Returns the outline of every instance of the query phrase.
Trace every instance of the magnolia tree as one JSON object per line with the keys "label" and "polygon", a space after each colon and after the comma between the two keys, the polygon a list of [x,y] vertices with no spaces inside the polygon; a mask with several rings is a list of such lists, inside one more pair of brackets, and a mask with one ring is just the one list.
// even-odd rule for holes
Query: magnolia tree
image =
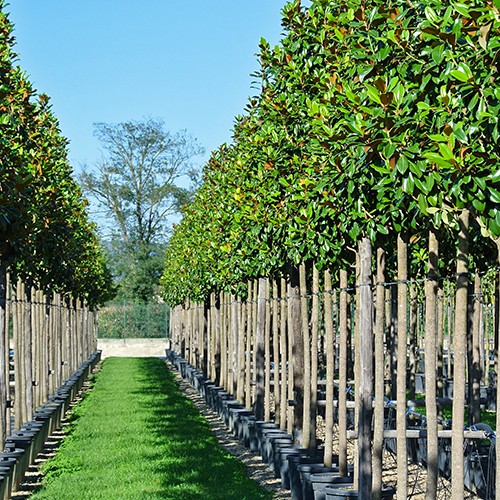
{"label": "magnolia tree", "polygon": [[417,8],[408,2],[358,1],[338,2],[315,0],[307,10],[296,0],[283,9],[284,38],[274,49],[263,39],[260,46],[262,92],[250,100],[245,115],[237,118],[232,144],[216,151],[204,169],[204,183],[173,235],[168,251],[163,280],[166,298],[173,303],[206,295],[208,291],[227,288],[234,290],[242,280],[283,271],[290,264],[313,260],[319,268],[338,262],[351,265],[354,253],[350,251],[364,235],[390,249],[389,232],[400,232],[411,243],[415,263],[426,262],[426,235],[430,227],[441,232],[444,244],[454,253],[459,214],[466,209],[472,214],[471,237],[484,238],[480,251],[489,255],[493,240],[500,236],[499,131],[498,117],[500,92],[498,81],[499,7],[493,2],[441,2],[429,0]]}

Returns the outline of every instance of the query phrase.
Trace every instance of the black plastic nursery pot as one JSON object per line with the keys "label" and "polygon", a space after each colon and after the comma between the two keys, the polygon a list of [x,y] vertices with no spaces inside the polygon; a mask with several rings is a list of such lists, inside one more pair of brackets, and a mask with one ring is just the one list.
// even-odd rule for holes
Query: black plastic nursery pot
{"label": "black plastic nursery pot", "polygon": [[278,447],[288,448],[293,446],[293,440],[292,436],[284,431],[278,432],[272,432],[264,434],[263,437],[261,447],[261,454],[263,461],[268,463],[269,465],[273,465],[274,461],[274,457],[275,451]]}
{"label": "black plastic nursery pot", "polygon": [[4,475],[0,472],[0,499],[4,500],[8,500],[11,496],[12,486],[11,481],[8,475]]}
{"label": "black plastic nursery pot", "polygon": [[215,409],[216,405],[216,400],[217,394],[218,392],[222,392],[225,390],[221,387],[217,386],[214,384],[215,385],[211,385],[207,386],[207,391],[205,397],[207,404],[213,409]]}
{"label": "black plastic nursery pot", "polygon": [[286,456],[286,465],[283,461],[280,473],[282,484],[285,483],[292,492],[293,489],[300,499],[301,495],[301,487],[300,476],[297,467],[301,464],[314,464],[319,466],[323,465],[323,454],[318,453],[319,450],[306,450],[305,452],[294,454],[290,454]]}
{"label": "black plastic nursery pot", "polygon": [[182,359],[179,363],[180,373],[181,371],[181,376],[184,378],[186,378],[187,368],[188,364],[187,361],[183,360]]}
{"label": "black plastic nursery pot", "polygon": [[341,476],[337,473],[333,472],[329,473],[324,472],[322,473],[314,473],[310,475],[309,480],[313,492],[313,496],[307,498],[314,498],[314,500],[325,500],[325,493],[326,487],[335,485],[340,484],[352,484],[354,479],[350,476]]}
{"label": "black plastic nursery pot", "polygon": [[223,403],[226,401],[234,401],[234,397],[228,392],[223,390],[224,391],[219,391],[215,394],[214,401],[214,409],[222,418],[223,410],[224,410]]}
{"label": "black plastic nursery pot", "polygon": [[291,455],[299,455],[308,456],[308,450],[303,448],[298,448],[293,446],[286,447],[279,447],[275,450],[274,459],[274,472],[276,477],[280,477],[283,470],[286,477],[286,481],[285,479],[286,486],[283,485],[283,476],[282,479],[282,487],[289,489],[288,470],[288,462],[287,457]]}
{"label": "black plastic nursery pot", "polygon": [[280,427],[274,428],[269,428],[260,428],[257,433],[257,449],[259,454],[263,457],[264,461],[267,461],[267,456],[264,455],[265,451],[265,447],[268,437],[278,437],[285,436],[287,433],[279,428]]}
{"label": "black plastic nursery pot", "polygon": [[236,408],[243,409],[244,405],[236,399],[225,399],[227,400],[222,400],[221,405],[221,409],[219,413],[220,417],[224,422],[227,427],[229,425],[230,409]]}
{"label": "black plastic nursery pot", "polygon": [[33,417],[34,421],[46,422],[47,426],[47,432],[49,436],[58,428],[59,424],[57,421],[55,407],[49,408],[42,407],[34,412]]}
{"label": "black plastic nursery pot", "polygon": [[0,453],[0,463],[4,460],[14,459],[16,463],[13,468],[12,481],[13,488],[17,487],[21,482],[23,478],[25,473],[29,467],[29,462],[28,460],[29,456],[25,449],[23,448],[7,447],[6,445],[7,451]]}
{"label": "black plastic nursery pot", "polygon": [[30,432],[19,434],[14,434],[6,438],[5,443],[5,449],[24,449],[27,455],[28,467],[34,460],[38,452],[35,451],[34,440],[36,433]]}
{"label": "black plastic nursery pot", "polygon": [[0,474],[4,479],[0,487],[0,500],[9,499],[12,491],[17,463],[16,459],[12,458],[8,459],[0,460]]}
{"label": "black plastic nursery pot", "polygon": [[[311,480],[311,476],[315,474],[332,474],[340,475],[340,471],[338,466],[327,467],[323,465],[309,464],[299,464],[297,467],[302,487],[302,498],[305,500],[310,500],[314,499],[314,492]],[[352,476],[354,469],[351,464],[348,468],[348,478]]]}
{"label": "black plastic nursery pot", "polygon": [[260,453],[260,449],[259,449],[262,430],[266,429],[270,429],[274,430],[279,429],[279,425],[275,423],[264,421],[260,421],[256,420],[250,428],[250,447],[251,451],[258,452]]}
{"label": "black plastic nursery pot", "polygon": [[[357,489],[354,489],[353,485],[344,484],[346,485],[342,485],[328,486],[325,489],[325,500],[344,500],[349,498],[353,499],[361,498],[359,493]],[[389,486],[385,486],[382,490],[382,499],[388,500],[393,499],[395,493],[395,489]]]}
{"label": "black plastic nursery pot", "polygon": [[279,477],[279,467],[277,473],[275,465],[277,456],[281,449],[286,449],[293,448],[293,440],[289,435],[284,437],[278,438],[274,438],[270,440],[271,448],[268,459],[268,463],[273,469],[275,473],[275,477]]}
{"label": "black plastic nursery pot", "polygon": [[242,426],[242,417],[255,417],[252,411],[246,408],[229,408],[229,420],[228,424],[229,430],[235,434],[235,436],[239,438],[240,433],[240,429]]}
{"label": "black plastic nursery pot", "polygon": [[291,497],[295,499],[300,500],[304,498],[304,491],[306,490],[312,494],[312,486],[307,483],[308,480],[311,474],[323,472],[334,472],[339,473],[338,467],[325,467],[322,461],[316,461],[316,463],[297,463],[293,472],[290,476],[290,483]]}
{"label": "black plastic nursery pot", "polygon": [[237,426],[237,436],[239,440],[243,443],[245,447],[250,448],[250,438],[253,426],[255,426],[256,418],[253,414],[247,415],[240,415],[239,420]]}

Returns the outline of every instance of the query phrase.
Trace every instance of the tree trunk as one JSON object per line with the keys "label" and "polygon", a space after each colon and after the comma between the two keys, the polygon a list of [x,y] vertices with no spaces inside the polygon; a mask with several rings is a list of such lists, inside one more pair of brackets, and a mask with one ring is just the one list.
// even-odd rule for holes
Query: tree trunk
{"label": "tree trunk", "polygon": [[236,396],[239,402],[244,402],[245,394],[245,334],[246,312],[246,303],[242,301],[239,305],[239,318],[240,316],[238,327],[238,364],[237,389]]}
{"label": "tree trunk", "polygon": [[385,295],[384,285],[385,279],[385,251],[381,248],[377,248],[377,270],[376,301],[375,305],[376,311],[374,330],[375,374],[374,378],[375,384],[374,432],[373,445],[373,491],[372,493],[374,500],[380,500],[382,488],[382,470],[383,448],[384,440],[383,436],[384,428],[384,373],[385,369],[384,354],[384,329]]}
{"label": "tree trunk", "polygon": [[248,282],[248,299],[246,305],[247,318],[246,325],[246,348],[245,371],[245,407],[250,408],[252,404],[251,386],[252,378],[251,368],[252,366],[251,360],[252,346],[252,330],[253,324],[252,320],[253,302],[256,299],[253,295],[253,287],[251,282]]}
{"label": "tree trunk", "polygon": [[406,382],[407,340],[407,286],[408,274],[407,267],[408,263],[406,242],[401,235],[398,235],[398,305],[397,352],[397,406],[396,417],[397,439],[398,472],[397,477],[397,500],[407,500],[407,453],[406,430]]}
{"label": "tree trunk", "polygon": [[347,401],[346,395],[347,385],[347,348],[348,326],[348,293],[347,288],[348,282],[346,270],[340,270],[340,295],[339,318],[340,333],[339,348],[339,391],[338,402],[339,424],[339,474],[342,476],[347,476]]}
{"label": "tree trunk", "polygon": [[287,399],[288,385],[288,366],[289,352],[287,348],[287,342],[288,338],[287,331],[287,301],[285,300],[286,294],[286,280],[281,277],[280,284],[280,364],[280,399],[281,403],[280,410],[280,423],[282,429],[287,429],[287,424],[288,404]]}
{"label": "tree trunk", "polygon": [[265,305],[264,303],[265,310],[264,335],[264,358],[265,365],[264,368],[264,421],[270,421],[270,412],[271,380],[271,322],[270,287],[269,280],[265,279]]}
{"label": "tree trunk", "polygon": [[334,399],[335,358],[335,347],[334,330],[332,308],[332,283],[330,271],[326,270],[324,276],[325,305],[324,309],[325,317],[326,370],[326,395],[325,424],[324,464],[327,468],[332,466],[333,445],[333,433],[334,417],[333,413]]}
{"label": "tree trunk", "polygon": [[7,314],[7,271],[5,263],[0,260],[0,445],[3,450],[5,438],[7,433],[7,406],[9,382],[8,375],[8,370],[9,366],[4,353],[9,351],[9,338],[7,326],[8,325]]}
{"label": "tree trunk", "polygon": [[302,446],[306,449],[311,447],[311,368],[311,347],[309,321],[308,304],[307,294],[308,296],[306,269],[305,264],[301,264],[299,268],[300,280],[301,321],[302,327],[303,349],[303,364],[304,366],[303,375],[303,439]]}
{"label": "tree trunk", "polygon": [[254,350],[256,359],[255,384],[254,411],[257,420],[264,420],[265,367],[265,332],[266,326],[265,322],[266,306],[266,297],[267,281],[263,278],[258,279],[257,319],[257,325]]}
{"label": "tree trunk", "polygon": [[438,333],[437,320],[438,268],[439,247],[435,231],[431,230],[429,234],[429,249],[428,272],[427,280],[425,284],[425,293],[426,297],[425,314],[425,395],[427,414],[427,471],[426,500],[434,500],[437,495],[438,463],[438,430],[436,396],[436,376],[437,368],[436,364],[437,340]]}
{"label": "tree trunk", "polygon": [[281,409],[280,390],[280,363],[279,348],[280,344],[279,321],[278,281],[274,280],[273,279],[272,286],[272,333],[273,355],[273,378],[274,382],[273,389],[273,394],[275,403],[274,412],[274,418],[275,422],[282,426],[282,422],[280,418]]}
{"label": "tree trunk", "polygon": [[372,486],[372,460],[371,437],[372,409],[373,377],[373,306],[372,283],[372,250],[369,238],[364,237],[359,244],[360,267],[359,282],[358,286],[360,297],[359,332],[359,387],[357,391],[358,396],[357,401],[359,419],[358,424],[358,445],[359,493],[361,498],[371,498]]}
{"label": "tree trunk", "polygon": [[[500,391],[498,388],[500,381],[499,373],[498,352],[500,340],[500,237],[495,240],[497,248],[497,268],[498,270],[496,278],[495,303],[494,333],[495,337],[495,357],[496,363],[495,370],[496,378],[495,383],[497,388],[496,395],[496,429],[500,430],[500,404]],[[495,498],[500,499],[500,446],[495,446],[496,469],[495,482]]]}
{"label": "tree trunk", "polygon": [[303,418],[304,396],[304,340],[302,334],[301,311],[299,276],[299,270],[293,263],[290,267],[288,289],[289,300],[288,307],[288,318],[289,334],[293,340],[291,356],[291,363],[293,367],[293,393],[294,397],[293,430],[295,444],[300,447],[303,443]]}
{"label": "tree trunk", "polygon": [[455,326],[453,347],[454,355],[454,382],[452,436],[452,459],[451,470],[452,498],[464,498],[464,484],[463,480],[464,468],[463,451],[464,439],[463,430],[465,399],[465,383],[467,322],[468,276],[469,242],[469,212],[464,209],[459,218],[458,250],[457,259],[457,283],[455,307]]}
{"label": "tree trunk", "polygon": [[319,328],[319,272],[316,266],[314,264],[313,269],[312,302],[311,319],[311,394],[310,417],[310,447],[314,449],[316,448],[316,428],[317,406],[318,380],[318,350]]}

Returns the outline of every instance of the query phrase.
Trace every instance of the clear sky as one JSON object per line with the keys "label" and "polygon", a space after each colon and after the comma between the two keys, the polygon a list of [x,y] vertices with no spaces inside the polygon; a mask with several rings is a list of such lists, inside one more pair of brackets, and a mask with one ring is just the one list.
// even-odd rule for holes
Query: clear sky
{"label": "clear sky", "polygon": [[259,68],[256,54],[261,36],[273,44],[279,41],[281,34],[281,10],[286,0],[149,0],[89,0],[85,1],[51,0],[12,0],[7,9],[15,26],[16,46],[20,64],[37,90],[51,96],[54,113],[59,119],[63,135],[70,139],[70,161],[77,172],[82,164],[90,165],[100,157],[99,146],[93,135],[93,122],[115,123],[147,117],[163,118],[169,130],[187,129],[207,149],[207,155],[221,144],[230,140],[234,116],[243,113],[248,97],[257,93],[252,87],[251,73]]}

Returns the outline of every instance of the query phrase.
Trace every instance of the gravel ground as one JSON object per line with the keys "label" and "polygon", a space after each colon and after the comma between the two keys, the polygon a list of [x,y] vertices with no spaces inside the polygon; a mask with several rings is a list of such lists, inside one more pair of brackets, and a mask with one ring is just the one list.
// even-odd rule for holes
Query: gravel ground
{"label": "gravel ground", "polygon": [[262,461],[261,456],[254,453],[244,446],[228,431],[226,426],[217,413],[212,410],[205,402],[204,398],[199,395],[180,375],[168,362],[167,365],[173,373],[181,391],[191,400],[198,410],[207,420],[220,444],[220,446],[233,456],[240,460],[246,466],[248,475],[257,482],[264,488],[272,492],[274,499],[290,499],[289,491],[281,489],[281,479],[276,479],[270,467]]}

